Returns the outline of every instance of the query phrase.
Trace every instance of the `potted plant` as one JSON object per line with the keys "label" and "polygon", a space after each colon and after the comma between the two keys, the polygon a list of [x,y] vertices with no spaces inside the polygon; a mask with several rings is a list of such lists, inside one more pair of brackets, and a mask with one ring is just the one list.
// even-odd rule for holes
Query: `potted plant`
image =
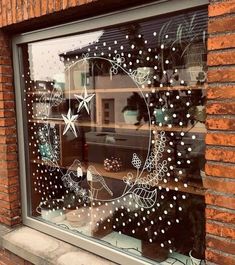
{"label": "potted plant", "polygon": [[136,92],[132,92],[134,93],[128,98],[127,99],[127,104],[122,110],[122,111],[124,115],[124,119],[127,124],[130,124],[139,125],[142,119],[146,122],[147,120],[148,122],[148,112],[145,100]]}

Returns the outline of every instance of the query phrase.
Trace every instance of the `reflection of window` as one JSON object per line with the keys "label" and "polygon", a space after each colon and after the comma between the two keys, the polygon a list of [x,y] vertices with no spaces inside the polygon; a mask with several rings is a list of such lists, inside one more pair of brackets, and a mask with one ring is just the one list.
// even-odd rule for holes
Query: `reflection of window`
{"label": "reflection of window", "polygon": [[[24,95],[27,111],[26,131],[29,160],[28,182],[31,190],[31,205],[30,216],[58,228],[65,228],[70,232],[74,232],[99,239],[131,254],[171,264],[177,261],[186,265],[190,255],[202,260],[204,256],[204,191],[202,183],[204,171],[205,98],[206,68],[206,23],[207,12],[205,8],[175,13],[105,28],[101,31],[70,35],[67,40],[71,44],[58,48],[63,42],[63,35],[57,39],[21,44],[23,57]],[[41,61],[35,61],[36,52],[41,53]],[[56,46],[56,52],[51,50],[51,45]]]}

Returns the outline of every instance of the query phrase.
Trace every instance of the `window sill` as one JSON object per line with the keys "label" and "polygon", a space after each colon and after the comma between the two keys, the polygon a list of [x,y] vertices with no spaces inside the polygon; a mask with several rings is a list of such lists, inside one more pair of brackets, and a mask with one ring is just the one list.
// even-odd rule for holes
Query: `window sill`
{"label": "window sill", "polygon": [[112,262],[90,253],[74,246],[52,237],[44,234],[36,230],[29,228],[25,226],[18,227],[15,229],[11,229],[4,226],[0,224],[0,247],[6,249],[11,252],[28,261],[36,265],[40,265],[44,264],[53,265],[53,264],[60,265],[81,265],[85,264],[100,265],[98,264],[107,265],[116,265]]}

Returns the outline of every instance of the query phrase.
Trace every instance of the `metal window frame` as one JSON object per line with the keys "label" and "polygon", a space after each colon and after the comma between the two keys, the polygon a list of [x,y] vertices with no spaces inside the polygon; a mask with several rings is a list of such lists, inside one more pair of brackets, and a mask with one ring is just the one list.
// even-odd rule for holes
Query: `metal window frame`
{"label": "metal window frame", "polygon": [[33,218],[28,215],[29,204],[28,201],[27,172],[27,157],[26,152],[27,136],[24,129],[25,115],[24,106],[22,98],[23,95],[22,90],[21,76],[20,72],[22,65],[20,44],[38,41],[75,34],[121,23],[129,22],[141,19],[148,18],[168,13],[196,7],[204,6],[208,4],[208,0],[162,0],[151,3],[110,13],[103,15],[90,18],[40,30],[25,33],[14,36],[12,40],[13,54],[14,80],[16,101],[17,123],[18,146],[19,160],[22,208],[22,214],[23,224],[32,228],[40,231],[89,251],[112,261],[124,265],[134,265],[155,264],[157,263],[144,258],[135,256],[128,252],[126,252],[108,245],[99,240],[87,236],[79,235],[39,221]]}

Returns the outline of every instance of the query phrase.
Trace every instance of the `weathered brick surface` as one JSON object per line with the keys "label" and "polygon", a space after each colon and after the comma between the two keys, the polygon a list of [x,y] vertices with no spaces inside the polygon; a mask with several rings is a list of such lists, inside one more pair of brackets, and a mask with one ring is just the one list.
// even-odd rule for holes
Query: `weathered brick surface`
{"label": "weathered brick surface", "polygon": [[81,6],[87,4],[98,1],[103,2],[102,0],[38,0],[34,1],[30,0],[26,1],[16,0],[2,0],[0,3],[0,27],[2,27],[13,24],[23,21],[53,13],[57,11],[61,11],[69,8],[77,6]]}
{"label": "weathered brick surface", "polygon": [[208,190],[205,196],[205,200],[207,205],[206,214],[207,221],[206,224],[207,240],[206,259],[213,264],[224,265],[230,265],[235,264],[235,245],[234,241],[235,237],[235,230],[234,226],[235,214],[235,148],[235,121],[234,117],[235,111],[235,89],[234,85],[235,79],[235,32],[235,1],[225,1],[211,1],[209,7],[208,36],[208,70],[207,113],[207,119],[206,123],[209,131],[206,137],[207,150],[206,151],[206,157],[207,161],[205,169],[207,176],[204,181],[204,185]]}
{"label": "weathered brick surface", "polygon": [[207,128],[211,130],[216,130],[231,131],[235,131],[235,119],[233,118],[225,118],[227,117],[221,118],[211,118],[209,115],[206,121]]}
{"label": "weathered brick surface", "polygon": [[208,81],[211,82],[235,82],[235,68],[224,68],[222,69],[218,69],[208,70]]}
{"label": "weathered brick surface", "polygon": [[211,2],[208,9],[209,11],[209,17],[218,16],[226,14],[231,14],[235,13],[235,1],[233,0],[226,0],[222,1],[217,2],[216,0],[214,4],[213,1],[209,1]]}
{"label": "weathered brick surface", "polygon": [[220,84],[219,86],[215,86],[209,85],[208,87],[207,94],[207,98],[210,99],[235,99],[235,86],[231,85],[226,85]]}
{"label": "weathered brick surface", "polygon": [[224,208],[233,209],[234,209],[235,202],[235,198],[234,198],[233,194],[223,194],[215,192],[208,191],[205,195],[205,200],[206,204],[211,205],[212,205]]}
{"label": "weathered brick surface", "polygon": [[233,101],[231,102],[225,102],[209,103],[207,105],[207,114],[232,114],[230,115],[235,114],[235,105]]}
{"label": "weathered brick surface", "polygon": [[210,234],[226,238],[235,239],[235,228],[230,225],[220,222],[214,222],[209,220],[206,224],[206,230],[208,234]]}
{"label": "weathered brick surface", "polygon": [[[1,207],[0,216],[0,221],[8,225],[14,225],[20,222],[21,218],[20,208],[20,204],[18,170],[18,164],[16,132],[15,102],[14,91],[12,80],[12,76],[13,72],[12,67],[12,62],[10,44],[7,36],[0,31],[0,102],[0,209]],[[4,4],[7,4],[6,0]]]}
{"label": "weathered brick surface", "polygon": [[32,263],[31,263],[8,251],[4,249],[0,249],[0,265],[32,265]]}
{"label": "weathered brick surface", "polygon": [[210,163],[208,162],[205,167],[206,174],[210,176],[212,176],[224,178],[234,178],[235,180],[235,166],[234,168],[233,164],[215,163]]}
{"label": "weathered brick surface", "polygon": [[208,65],[210,66],[227,65],[233,65],[235,60],[235,52],[233,49],[232,51],[228,50],[229,51],[221,52],[211,52],[209,53],[207,58],[208,60]]}
{"label": "weathered brick surface", "polygon": [[214,249],[217,249],[221,251],[229,254],[233,254],[234,252],[235,246],[235,242],[229,239],[221,239],[220,237],[209,235],[207,235],[206,239],[206,243],[207,247]]}
{"label": "weathered brick surface", "polygon": [[233,211],[225,211],[212,208],[207,208],[206,211],[206,217],[208,220],[212,220],[222,222],[226,222],[230,224],[235,224],[235,216]]}
{"label": "weathered brick surface", "polygon": [[225,181],[220,178],[216,179],[217,178],[207,177],[204,181],[204,187],[208,189],[212,189],[214,191],[226,193],[233,193],[235,188],[235,182],[231,180],[229,180]]}
{"label": "weathered brick surface", "polygon": [[211,145],[228,146],[235,146],[235,134],[231,133],[208,133],[206,136],[206,144]]}
{"label": "weathered brick surface", "polygon": [[213,20],[213,19],[210,20],[208,24],[208,32],[211,33],[225,32],[230,31],[234,31],[235,29],[235,17],[233,16],[231,17],[221,17]]}
{"label": "weathered brick surface", "polygon": [[208,148],[206,151],[206,159],[208,160],[217,161],[226,162],[235,163],[235,150],[222,149],[214,149],[216,148],[210,149]]}
{"label": "weathered brick surface", "polygon": [[206,251],[206,259],[209,261],[213,262],[213,264],[230,265],[234,265],[235,261],[235,258],[231,256],[222,254],[218,252],[214,251],[210,249],[209,249],[207,250]]}
{"label": "weathered brick surface", "polygon": [[214,50],[230,48],[234,48],[235,46],[235,38],[234,40],[235,35],[234,33],[232,34],[226,34],[217,36],[210,36],[210,38],[208,40],[208,50]]}

